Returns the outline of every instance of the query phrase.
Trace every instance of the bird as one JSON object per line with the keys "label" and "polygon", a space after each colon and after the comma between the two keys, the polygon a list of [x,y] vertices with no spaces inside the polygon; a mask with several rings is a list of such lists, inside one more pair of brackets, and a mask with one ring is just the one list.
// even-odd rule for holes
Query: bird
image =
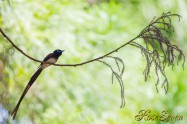
{"label": "bird", "polygon": [[[30,80],[24,90],[18,102],[11,115],[12,117],[13,115],[13,121],[15,118],[17,113],[22,100],[23,100],[24,97],[32,85],[38,77],[42,71],[46,68],[52,64],[47,64],[50,63],[56,63],[58,59],[62,54],[65,50],[62,50],[58,49],[54,51],[46,56],[43,60],[43,61],[38,68],[38,69],[33,75],[30,79]],[[49,62],[47,63],[45,62]]]}

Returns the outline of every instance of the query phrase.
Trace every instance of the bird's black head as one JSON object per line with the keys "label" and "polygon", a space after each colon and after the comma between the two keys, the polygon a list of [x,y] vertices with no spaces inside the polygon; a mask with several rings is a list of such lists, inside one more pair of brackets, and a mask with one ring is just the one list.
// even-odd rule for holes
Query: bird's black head
{"label": "bird's black head", "polygon": [[58,49],[53,52],[53,53],[58,57],[62,55],[62,51],[63,52],[66,50],[62,50]]}

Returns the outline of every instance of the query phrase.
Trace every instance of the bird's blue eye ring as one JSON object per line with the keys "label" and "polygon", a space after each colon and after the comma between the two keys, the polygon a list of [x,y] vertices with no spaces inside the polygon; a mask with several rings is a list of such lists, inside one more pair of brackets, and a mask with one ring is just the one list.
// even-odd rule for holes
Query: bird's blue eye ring
{"label": "bird's blue eye ring", "polygon": [[66,50],[62,50],[58,49],[53,52],[57,53],[61,53],[65,51]]}

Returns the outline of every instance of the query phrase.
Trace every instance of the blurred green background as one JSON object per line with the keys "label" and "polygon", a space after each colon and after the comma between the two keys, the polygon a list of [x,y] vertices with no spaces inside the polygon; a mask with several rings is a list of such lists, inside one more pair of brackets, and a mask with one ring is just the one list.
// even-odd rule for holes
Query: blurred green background
{"label": "blurred green background", "polygon": [[[151,71],[151,78],[145,83],[143,73],[146,63],[145,59],[136,48],[129,46],[123,48],[117,53],[112,55],[123,58],[125,65],[125,72],[123,78],[125,90],[126,107],[120,108],[121,103],[120,88],[116,79],[112,85],[111,78],[111,71],[103,64],[96,62],[77,67],[59,67],[51,66],[44,71],[36,81],[22,102],[15,121],[12,121],[10,114],[18,101],[24,88],[32,75],[40,64],[28,59],[10,45],[1,35],[0,40],[0,118],[4,118],[4,123],[37,124],[125,124],[148,123],[158,124],[163,123],[158,120],[152,121],[136,121],[135,116],[142,110],[151,110],[153,114],[161,115],[162,111],[167,110],[170,115],[183,115],[183,121],[168,121],[167,124],[176,123],[187,124],[187,91],[186,73],[187,75],[186,63],[183,71],[181,65],[175,66],[173,72],[170,66],[166,69],[166,73],[170,82],[168,94],[165,95],[160,82],[159,89],[158,94],[155,87],[156,79],[155,73]],[[112,50],[137,36],[142,29],[151,21],[154,16],[159,16],[164,12],[179,13],[182,17],[180,23],[177,18],[173,18],[173,23],[176,31],[171,35],[171,41],[176,44],[183,50],[187,57],[187,47],[186,43],[187,39],[187,0],[181,0],[107,0],[41,0],[34,1],[30,0],[19,0],[5,1],[0,0],[0,10],[1,14],[0,21],[0,25],[11,39],[24,51],[31,56],[40,60],[49,53],[58,48],[66,50],[59,59],[58,63],[70,64],[79,63],[102,55]]]}

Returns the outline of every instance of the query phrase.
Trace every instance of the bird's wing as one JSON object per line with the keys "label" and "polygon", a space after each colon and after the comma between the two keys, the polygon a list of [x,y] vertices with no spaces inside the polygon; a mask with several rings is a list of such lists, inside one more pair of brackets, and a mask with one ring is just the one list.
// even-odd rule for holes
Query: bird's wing
{"label": "bird's wing", "polygon": [[[47,55],[43,60],[43,62],[45,62],[54,55],[52,54],[54,53],[51,53]],[[39,69],[43,63],[41,63],[38,68]]]}
{"label": "bird's wing", "polygon": [[51,53],[47,55],[43,60],[43,62],[46,62],[48,59],[53,57],[54,53]]}
{"label": "bird's wing", "polygon": [[[56,63],[57,59],[54,57],[54,53],[50,53],[49,55],[45,57],[43,61],[46,62],[52,63]],[[41,69],[45,69],[47,67],[51,65],[52,64],[42,63],[41,63],[40,67]]]}

